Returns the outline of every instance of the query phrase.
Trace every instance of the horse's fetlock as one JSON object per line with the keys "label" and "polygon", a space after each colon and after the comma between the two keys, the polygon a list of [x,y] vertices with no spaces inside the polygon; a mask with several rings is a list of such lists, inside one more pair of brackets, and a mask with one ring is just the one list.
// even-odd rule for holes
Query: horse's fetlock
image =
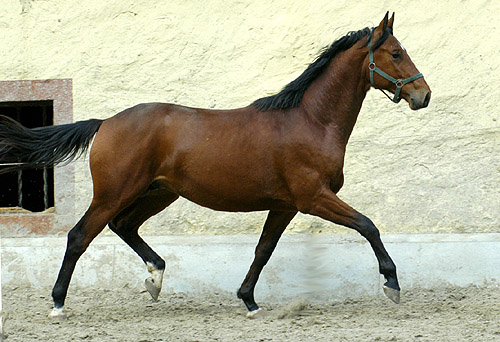
{"label": "horse's fetlock", "polygon": [[249,294],[247,292],[243,292],[241,288],[237,290],[237,294],[236,292],[238,298],[244,300],[244,302],[247,298],[248,300]]}
{"label": "horse's fetlock", "polygon": [[384,275],[386,278],[391,277],[396,277],[397,272],[396,270],[396,266],[392,263],[381,263],[379,269],[380,273]]}
{"label": "horse's fetlock", "polygon": [[154,262],[155,267],[156,265],[157,270],[162,271],[164,271],[166,267],[166,264],[164,260],[163,259],[159,259]]}
{"label": "horse's fetlock", "polygon": [[65,289],[61,286],[57,286],[57,284],[53,289],[51,295],[54,302],[55,307],[57,308],[61,308],[63,307],[65,298],[67,293],[67,289]]}

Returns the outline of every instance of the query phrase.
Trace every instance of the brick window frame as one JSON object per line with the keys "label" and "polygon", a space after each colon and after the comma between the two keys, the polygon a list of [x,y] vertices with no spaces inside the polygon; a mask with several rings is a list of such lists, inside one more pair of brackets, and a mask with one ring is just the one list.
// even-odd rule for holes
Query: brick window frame
{"label": "brick window frame", "polygon": [[[65,232],[74,224],[73,219],[75,207],[75,198],[74,194],[75,184],[74,166],[70,164],[54,168],[54,206],[52,210],[38,213],[24,212],[11,212],[7,209],[0,212],[0,236],[6,237],[13,236],[25,236],[31,234],[37,234],[44,235]],[[73,110],[72,79],[49,79],[47,80],[34,80],[0,81],[0,102],[53,101],[53,124],[55,125],[73,122]]]}

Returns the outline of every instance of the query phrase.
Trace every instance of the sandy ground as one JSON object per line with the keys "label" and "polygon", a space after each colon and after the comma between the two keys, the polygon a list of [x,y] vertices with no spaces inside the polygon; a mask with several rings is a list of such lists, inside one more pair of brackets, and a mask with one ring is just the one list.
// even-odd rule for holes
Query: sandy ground
{"label": "sandy ground", "polygon": [[315,304],[299,298],[286,303],[261,303],[266,312],[266,316],[256,319],[246,319],[244,305],[237,299],[229,298],[227,294],[195,297],[179,293],[163,294],[158,302],[153,302],[147,293],[131,288],[122,288],[114,290],[70,288],[67,304],[68,321],[52,323],[47,317],[51,307],[50,289],[30,288],[26,287],[12,288],[3,287],[3,297],[6,341],[140,341],[468,341],[500,341],[500,288],[448,288],[429,290],[414,290],[403,293],[401,305],[394,304],[384,297],[355,299],[338,302]]}

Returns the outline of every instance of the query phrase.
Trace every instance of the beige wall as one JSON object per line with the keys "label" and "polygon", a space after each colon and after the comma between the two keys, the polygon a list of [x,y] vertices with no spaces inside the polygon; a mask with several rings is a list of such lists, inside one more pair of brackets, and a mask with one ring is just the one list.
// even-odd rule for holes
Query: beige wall
{"label": "beige wall", "polygon": [[[410,111],[405,103],[393,104],[377,91],[369,91],[348,147],[345,170],[345,184],[339,196],[371,218],[383,232],[498,232],[500,225],[500,111],[499,106],[500,66],[500,1],[415,1],[394,5],[392,1],[293,1],[285,0],[251,1],[148,1],[2,0],[0,4],[0,80],[72,78],[75,120],[109,117],[118,111],[141,102],[154,101],[170,102],[200,107],[231,108],[243,106],[262,96],[275,93],[301,73],[324,46],[350,31],[377,24],[388,9],[396,12],[395,35],[403,44],[433,90],[430,108],[417,112]],[[178,201],[143,227],[145,233],[250,233],[260,231],[266,214],[230,214],[213,212],[183,201]],[[75,222],[83,213],[91,199],[91,185],[86,160],[77,161]],[[348,232],[345,228],[300,215],[290,225],[290,232]]]}

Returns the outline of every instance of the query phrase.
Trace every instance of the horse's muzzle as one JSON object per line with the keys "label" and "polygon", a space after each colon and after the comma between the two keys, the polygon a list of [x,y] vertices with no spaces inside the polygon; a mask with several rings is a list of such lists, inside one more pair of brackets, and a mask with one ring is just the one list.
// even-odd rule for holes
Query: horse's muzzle
{"label": "horse's muzzle", "polygon": [[423,96],[411,96],[410,103],[410,107],[412,110],[416,110],[420,109],[425,108],[427,107],[430,101],[431,95],[431,93],[432,92],[428,91],[423,94]]}

